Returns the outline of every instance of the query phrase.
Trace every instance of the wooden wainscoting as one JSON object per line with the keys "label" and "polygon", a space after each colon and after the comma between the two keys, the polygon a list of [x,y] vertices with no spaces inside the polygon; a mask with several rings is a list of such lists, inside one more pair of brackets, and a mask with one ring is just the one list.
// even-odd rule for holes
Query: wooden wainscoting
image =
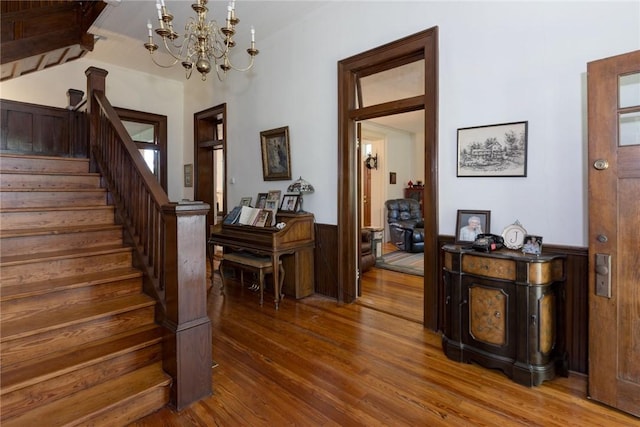
{"label": "wooden wainscoting", "polygon": [[333,298],[337,298],[338,294],[338,259],[337,257],[338,251],[336,250],[338,242],[337,235],[337,226],[333,225],[316,223],[315,237],[316,239],[316,245],[314,253],[315,275],[315,293],[327,296]]}

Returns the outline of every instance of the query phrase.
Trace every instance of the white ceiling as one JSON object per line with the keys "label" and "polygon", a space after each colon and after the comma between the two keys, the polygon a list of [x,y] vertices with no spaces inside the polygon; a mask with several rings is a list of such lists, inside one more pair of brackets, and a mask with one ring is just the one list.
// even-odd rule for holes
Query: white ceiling
{"label": "white ceiling", "polygon": [[[88,58],[155,75],[180,80],[185,78],[185,71],[180,65],[170,68],[162,68],[154,65],[143,45],[147,40],[147,20],[151,21],[153,28],[158,27],[156,0],[107,0],[108,5],[89,31],[98,37],[93,52],[87,53]],[[309,13],[327,3],[322,1],[297,1],[237,0],[235,4],[236,17],[240,19],[234,38],[239,52],[244,51],[249,46],[251,25],[255,27],[257,48],[260,49],[260,39],[269,37],[283,29],[283,23],[294,22],[296,18]],[[373,122],[415,133],[421,133],[423,129],[422,112],[413,112],[395,116],[372,119]],[[197,0],[165,0],[165,5],[174,17],[173,24],[176,31],[181,34],[188,19],[196,15],[190,5]],[[226,16],[228,1],[210,0],[207,5],[209,10],[207,18],[223,24]],[[419,76],[406,74],[401,78],[388,79],[397,86],[384,92],[405,93],[397,85],[406,82],[414,83]],[[173,61],[170,56],[160,53],[160,49],[153,54],[157,61],[167,65]],[[155,42],[159,43],[159,36],[154,36]],[[381,87],[380,81],[375,87]],[[198,77],[196,70],[193,77]],[[261,60],[259,55],[255,61]],[[386,97],[390,95],[380,95]]]}

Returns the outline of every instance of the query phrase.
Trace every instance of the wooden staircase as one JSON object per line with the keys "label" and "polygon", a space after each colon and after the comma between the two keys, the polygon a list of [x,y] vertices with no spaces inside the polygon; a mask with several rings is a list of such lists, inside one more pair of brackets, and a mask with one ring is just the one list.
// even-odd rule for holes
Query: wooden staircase
{"label": "wooden staircase", "polygon": [[0,420],[1,426],[124,425],[167,405],[171,378],[162,370],[162,347],[163,329],[154,323],[154,300],[142,292],[142,272],[132,267],[132,249],[123,244],[122,228],[115,224],[113,207],[107,204],[107,193],[100,185],[100,175],[89,173],[88,159],[59,158],[2,154],[0,160]]}

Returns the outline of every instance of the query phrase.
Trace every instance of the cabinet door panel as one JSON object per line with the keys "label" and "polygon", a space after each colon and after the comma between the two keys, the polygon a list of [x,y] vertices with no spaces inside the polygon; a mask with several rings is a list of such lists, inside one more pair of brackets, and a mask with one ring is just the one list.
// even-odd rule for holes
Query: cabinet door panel
{"label": "cabinet door panel", "polygon": [[515,287],[513,283],[485,279],[472,276],[463,276],[461,289],[462,297],[461,317],[461,328],[462,342],[490,353],[513,359],[516,357],[516,347],[515,308],[516,302]]}

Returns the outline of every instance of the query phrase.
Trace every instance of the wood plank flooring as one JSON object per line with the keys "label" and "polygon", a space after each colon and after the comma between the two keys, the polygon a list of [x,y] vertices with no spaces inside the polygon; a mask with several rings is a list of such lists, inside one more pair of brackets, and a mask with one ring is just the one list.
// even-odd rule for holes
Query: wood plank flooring
{"label": "wood plank flooring", "polygon": [[[500,372],[449,360],[443,354],[439,335],[424,329],[421,324],[360,304],[338,305],[335,301],[318,295],[296,301],[286,297],[277,312],[268,301],[260,308],[258,294],[229,281],[225,296],[218,295],[219,280],[210,293],[208,308],[213,330],[213,358],[218,364],[212,371],[214,394],[179,413],[166,408],[137,422],[132,426],[274,426],[287,425],[310,426],[604,426],[639,426],[640,420],[590,401],[586,397],[586,378],[577,374],[544,382],[540,387],[528,388],[514,383]],[[376,280],[365,274],[364,281]]]}

